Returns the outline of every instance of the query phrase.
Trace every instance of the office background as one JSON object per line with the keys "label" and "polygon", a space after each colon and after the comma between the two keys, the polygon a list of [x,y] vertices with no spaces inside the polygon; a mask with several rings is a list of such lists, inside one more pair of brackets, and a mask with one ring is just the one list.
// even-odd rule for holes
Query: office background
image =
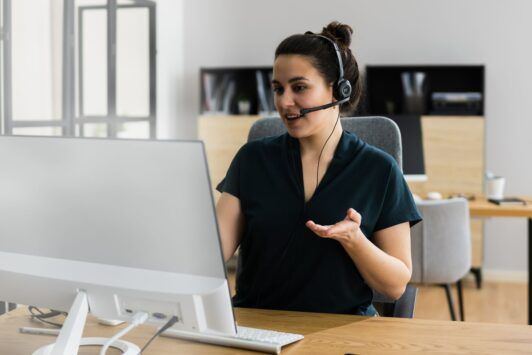
{"label": "office background", "polygon": [[[335,19],[352,25],[355,31],[352,47],[361,67],[367,64],[486,64],[486,168],[507,178],[507,194],[532,195],[530,154],[532,150],[532,122],[528,105],[532,82],[525,78],[532,78],[532,48],[526,45],[532,32],[532,24],[525,19],[532,11],[532,3],[527,1],[467,0],[434,1],[416,0],[386,1],[354,1],[332,0],[327,2],[287,1],[277,0],[264,2],[199,0],[184,3],[184,50],[185,96],[189,106],[182,117],[193,117],[197,114],[199,85],[198,75],[199,67],[220,66],[252,66],[271,65],[276,44],[289,34],[310,30],[318,31],[329,21]],[[484,268],[486,277],[526,280],[526,220],[498,219],[486,221]],[[195,134],[195,122],[191,119],[178,123],[181,133]]]}
{"label": "office background", "polygon": [[[529,117],[528,97],[532,92],[532,66],[532,48],[526,45],[530,40],[532,25],[528,19],[532,9],[532,3],[526,0],[514,0],[503,2],[496,0],[399,0],[332,0],[321,2],[271,0],[262,2],[241,0],[157,0],[157,138],[196,138],[199,101],[199,67],[271,66],[275,47],[287,35],[308,30],[318,31],[332,19],[351,24],[355,31],[352,47],[361,67],[367,64],[482,64],[486,66],[485,106],[486,128],[486,168],[507,178],[507,194],[532,195],[530,154],[532,150],[532,121]],[[31,106],[19,101],[18,106],[30,110],[28,116],[42,115],[48,111],[51,118],[60,110],[58,102],[60,69],[61,14],[62,0],[35,1],[31,0],[16,0],[17,7],[25,9],[27,15],[19,33],[25,41],[13,41],[14,47],[26,42],[26,47],[18,50],[20,58],[13,58],[20,69],[14,82],[27,84],[17,89],[33,93]],[[521,219],[497,219],[486,221],[484,268],[486,277],[526,280],[526,221]],[[86,4],[101,4],[105,2],[85,0]],[[24,96],[15,93],[14,99],[24,100]],[[137,61],[133,55],[128,61]]]}

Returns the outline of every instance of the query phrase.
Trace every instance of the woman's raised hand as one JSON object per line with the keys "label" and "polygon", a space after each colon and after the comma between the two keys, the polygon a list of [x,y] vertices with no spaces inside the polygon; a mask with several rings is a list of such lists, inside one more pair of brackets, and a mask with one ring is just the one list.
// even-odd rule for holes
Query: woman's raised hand
{"label": "woman's raised hand", "polygon": [[333,225],[326,225],[326,226],[317,224],[311,220],[306,222],[306,226],[316,234],[323,238],[331,238],[343,243],[355,241],[357,239],[363,236],[361,229],[360,231],[361,219],[361,215],[352,208],[347,209],[346,217],[343,220]]}

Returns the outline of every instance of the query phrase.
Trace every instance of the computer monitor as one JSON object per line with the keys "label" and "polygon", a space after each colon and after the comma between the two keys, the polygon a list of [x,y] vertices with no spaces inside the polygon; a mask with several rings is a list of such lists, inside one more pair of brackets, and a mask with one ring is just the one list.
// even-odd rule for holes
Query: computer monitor
{"label": "computer monitor", "polygon": [[404,114],[400,115],[386,115],[398,125],[401,133],[403,167],[403,171],[406,181],[426,181],[427,177],[425,169],[423,143],[421,123],[421,117],[418,115],[413,115]]}
{"label": "computer monitor", "polygon": [[198,141],[156,141],[2,136],[0,142],[0,300],[72,312],[74,299],[77,303],[77,311],[90,308],[90,312],[97,317],[129,321],[138,310],[150,314],[148,321],[159,326],[174,315],[179,319],[173,328],[196,332],[237,334],[218,231],[203,144]]}

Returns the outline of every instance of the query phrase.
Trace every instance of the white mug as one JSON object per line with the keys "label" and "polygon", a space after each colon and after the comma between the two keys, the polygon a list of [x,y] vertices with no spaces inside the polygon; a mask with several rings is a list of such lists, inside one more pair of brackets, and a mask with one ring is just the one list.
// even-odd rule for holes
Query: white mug
{"label": "white mug", "polygon": [[486,192],[487,198],[492,199],[502,199],[504,196],[504,194],[505,178],[501,176],[494,176],[486,180]]}

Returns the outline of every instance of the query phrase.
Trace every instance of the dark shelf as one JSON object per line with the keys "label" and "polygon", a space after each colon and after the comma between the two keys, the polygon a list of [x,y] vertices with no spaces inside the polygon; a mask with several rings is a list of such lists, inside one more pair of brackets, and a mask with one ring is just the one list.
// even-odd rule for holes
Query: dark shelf
{"label": "dark shelf", "polygon": [[[260,112],[270,112],[275,110],[273,106],[273,98],[270,83],[271,79],[272,67],[227,67],[223,68],[200,68],[200,92],[201,98],[199,110],[201,114],[211,113],[218,114],[257,114]],[[249,101],[249,107],[248,111],[243,113],[242,107],[239,108],[239,101]]]}
{"label": "dark shelf", "polygon": [[365,97],[359,112],[371,115],[393,115],[408,114],[431,115],[484,115],[484,84],[485,66],[479,65],[367,65],[365,73]]}

